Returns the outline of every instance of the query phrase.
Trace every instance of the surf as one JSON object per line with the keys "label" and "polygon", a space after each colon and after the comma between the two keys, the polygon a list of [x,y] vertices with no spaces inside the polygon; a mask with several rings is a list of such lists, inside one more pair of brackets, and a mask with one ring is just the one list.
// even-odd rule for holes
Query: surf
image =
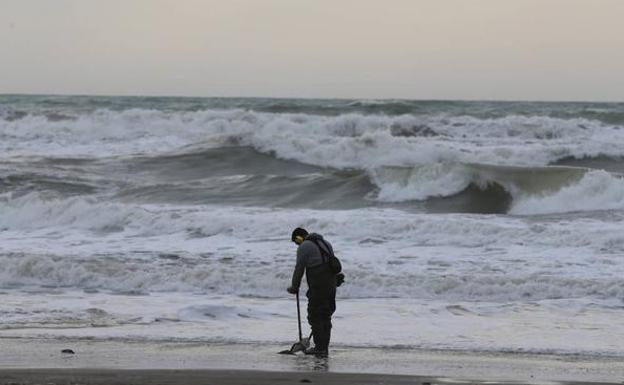
{"label": "surf", "polygon": [[580,211],[613,210],[624,210],[624,178],[622,174],[582,167],[560,166],[530,167],[451,163],[445,164],[424,165],[413,167],[389,167],[371,170],[371,178],[379,189],[374,195],[374,199],[386,202],[424,201],[433,212],[456,212],[507,213],[518,215],[550,214]]}

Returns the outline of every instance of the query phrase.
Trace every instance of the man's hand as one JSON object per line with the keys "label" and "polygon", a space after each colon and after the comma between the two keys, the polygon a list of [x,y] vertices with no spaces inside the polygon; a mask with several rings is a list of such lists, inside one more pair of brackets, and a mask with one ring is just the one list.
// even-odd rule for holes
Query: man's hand
{"label": "man's hand", "polygon": [[291,286],[287,288],[287,292],[291,294],[297,294],[298,292],[298,288],[295,288]]}

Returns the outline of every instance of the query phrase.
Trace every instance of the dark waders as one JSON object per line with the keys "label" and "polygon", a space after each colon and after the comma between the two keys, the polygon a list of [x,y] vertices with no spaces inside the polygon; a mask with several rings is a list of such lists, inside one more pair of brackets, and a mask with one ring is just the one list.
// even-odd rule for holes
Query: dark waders
{"label": "dark waders", "polygon": [[311,327],[316,350],[327,352],[331,336],[331,318],[336,308],[335,302],[336,290],[336,279],[335,275],[330,269],[327,263],[322,264],[322,265],[306,269],[306,277],[309,287],[307,292],[308,304],[308,320]]}

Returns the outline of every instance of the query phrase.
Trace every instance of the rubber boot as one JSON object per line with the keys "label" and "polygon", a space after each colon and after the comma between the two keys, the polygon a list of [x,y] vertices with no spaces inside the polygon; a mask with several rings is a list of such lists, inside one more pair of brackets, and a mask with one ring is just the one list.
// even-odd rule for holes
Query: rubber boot
{"label": "rubber boot", "polygon": [[331,322],[323,322],[313,329],[313,333],[314,337],[315,347],[305,351],[305,354],[315,355],[317,356],[326,357],[328,354],[328,347],[330,339],[331,333]]}

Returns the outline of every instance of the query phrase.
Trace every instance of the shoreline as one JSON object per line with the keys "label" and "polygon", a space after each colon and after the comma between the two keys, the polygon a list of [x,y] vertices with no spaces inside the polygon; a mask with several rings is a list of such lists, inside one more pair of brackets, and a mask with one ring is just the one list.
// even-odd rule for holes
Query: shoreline
{"label": "shoreline", "polygon": [[[621,384],[624,377],[624,359],[615,357],[598,357],[466,352],[371,348],[331,348],[328,360],[303,355],[289,356],[276,354],[284,345],[217,344],[179,342],[97,341],[66,339],[34,339],[0,338],[0,377],[6,383],[49,383],[67,383],[70,379],[82,376],[84,383],[125,383],[133,378],[159,379],[159,370],[171,377],[171,384],[182,383],[175,373],[183,372],[195,377],[212,379],[219,384],[245,384],[247,372],[277,373],[277,377],[268,374],[260,375],[258,384],[268,384],[279,379],[280,383],[298,383],[302,374],[323,375],[322,383],[331,383],[335,377],[337,383],[368,383],[363,381],[378,375],[386,383],[409,383],[401,377],[407,377],[416,382],[503,383],[515,382],[534,384],[547,382]],[[231,382],[222,382],[220,376],[227,372],[232,376]],[[110,377],[125,372],[119,382]],[[60,353],[64,349],[72,349],[76,354]],[[91,382],[91,375],[96,379],[109,382]],[[50,375],[60,379],[52,381]]]}
{"label": "shoreline", "polygon": [[[412,385],[430,385],[441,384],[474,385],[481,384],[486,385],[535,384],[544,384],[543,381],[532,382],[516,381],[499,381],[460,379],[441,377],[354,373],[283,372],[248,370],[154,370],[58,369],[39,369],[35,370],[0,370],[0,383],[15,385],[37,384],[108,385],[142,384],[185,385],[213,384],[218,385],[237,385],[250,384],[263,385],[284,384],[284,385],[305,383],[331,385],[345,384],[350,385],[377,385],[381,384]],[[597,385],[609,385],[615,383],[593,382],[580,382],[568,381],[549,384],[573,385],[590,384]]]}

